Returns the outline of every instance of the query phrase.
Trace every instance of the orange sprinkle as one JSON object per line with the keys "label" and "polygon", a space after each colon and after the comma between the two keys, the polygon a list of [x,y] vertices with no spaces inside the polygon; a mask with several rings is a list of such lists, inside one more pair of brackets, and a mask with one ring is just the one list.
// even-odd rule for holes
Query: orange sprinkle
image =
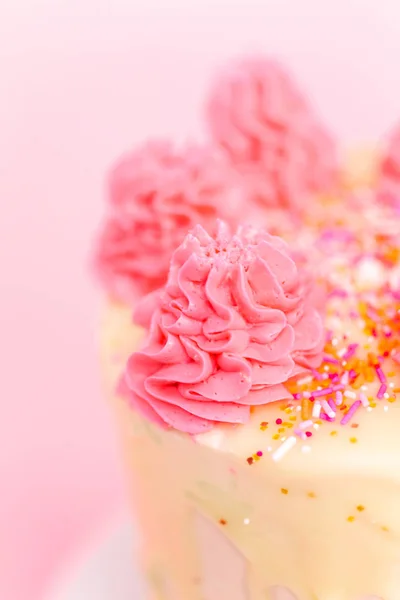
{"label": "orange sprinkle", "polygon": [[309,420],[311,413],[311,404],[309,399],[305,398],[302,399],[301,408],[301,414],[302,420]]}
{"label": "orange sprinkle", "polygon": [[253,457],[249,457],[246,459],[249,465],[253,464],[254,460],[253,461]]}
{"label": "orange sprinkle", "polygon": [[316,498],[316,494],[313,492],[308,492],[307,495],[310,498]]}
{"label": "orange sprinkle", "polygon": [[227,521],[226,520],[221,518],[219,521],[220,524],[222,525],[226,525],[227,523]]}
{"label": "orange sprinkle", "polygon": [[363,512],[365,509],[366,508],[362,505],[359,505],[356,507],[359,512]]}

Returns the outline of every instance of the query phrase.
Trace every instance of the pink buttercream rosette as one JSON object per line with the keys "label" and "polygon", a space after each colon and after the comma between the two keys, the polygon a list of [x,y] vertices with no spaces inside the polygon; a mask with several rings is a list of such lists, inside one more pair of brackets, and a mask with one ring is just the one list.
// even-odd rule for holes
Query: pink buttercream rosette
{"label": "pink buttercream rosette", "polygon": [[380,201],[400,211],[400,123],[393,131],[389,137],[379,166],[378,179],[378,197]]}
{"label": "pink buttercream rosette", "polygon": [[227,226],[220,222],[215,240],[199,225],[188,235],[173,255],[167,285],[142,301],[137,312],[138,321],[149,329],[144,347],[129,358],[121,387],[133,407],[158,424],[193,434],[208,431],[218,422],[238,424],[248,421],[251,406],[261,405],[291,397],[284,383],[306,369],[317,367],[321,364],[324,334],[321,318],[311,301],[309,279],[292,259],[286,245],[281,239],[250,228],[241,228],[232,236]]}
{"label": "pink buttercream rosette", "polygon": [[335,144],[325,128],[320,123],[306,99],[289,75],[275,61],[262,58],[241,60],[221,74],[211,94],[208,106],[208,119],[213,137],[225,150],[230,158],[245,178],[256,200],[264,205],[293,209],[300,213],[305,208],[311,195],[318,192],[328,192],[335,182],[338,170]]}
{"label": "pink buttercream rosette", "polygon": [[236,173],[219,152],[208,147],[188,146],[179,152],[168,141],[153,141],[122,157],[110,174],[108,212],[98,241],[95,262],[96,272],[105,289],[115,298],[132,304],[141,296],[163,285],[166,281],[172,253],[195,224],[199,223],[211,232],[215,229],[216,217],[223,217],[234,226],[238,224],[245,211],[243,191],[238,184]]}

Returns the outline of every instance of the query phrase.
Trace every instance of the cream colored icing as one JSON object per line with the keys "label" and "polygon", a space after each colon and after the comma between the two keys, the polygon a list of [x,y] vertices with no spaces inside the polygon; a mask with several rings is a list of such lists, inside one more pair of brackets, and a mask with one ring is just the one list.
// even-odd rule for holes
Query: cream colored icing
{"label": "cream colored icing", "polygon": [[[365,410],[357,416],[356,444],[349,441],[355,429],[325,422],[309,441],[300,441],[279,463],[272,460],[272,452],[282,441],[272,439],[270,428],[261,431],[260,422],[274,420],[285,415],[276,403],[257,408],[246,427],[217,426],[210,432],[193,438],[175,431],[164,431],[142,418],[112,392],[123,364],[124,353],[132,349],[130,312],[110,305],[103,323],[102,357],[108,392],[116,408],[130,484],[132,501],[143,532],[142,561],[149,580],[152,600],[283,600],[285,592],[288,600],[357,600],[368,595],[385,600],[398,600],[400,592],[400,438],[400,404],[383,402],[371,411]],[[250,466],[245,460],[259,449],[265,456]],[[231,589],[235,595],[221,596],[221,589]],[[199,534],[198,519],[208,522]],[[140,332],[136,327],[132,334],[139,340]],[[228,587],[219,587],[218,575]],[[227,582],[230,563],[232,579]],[[332,429],[339,430],[336,436],[331,435]]]}

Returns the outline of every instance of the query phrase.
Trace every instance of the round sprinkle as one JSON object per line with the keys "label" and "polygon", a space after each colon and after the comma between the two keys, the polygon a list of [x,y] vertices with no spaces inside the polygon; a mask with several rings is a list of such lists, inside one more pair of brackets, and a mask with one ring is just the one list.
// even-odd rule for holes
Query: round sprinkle
{"label": "round sprinkle", "polygon": [[261,451],[257,451],[257,453],[256,453],[258,457],[259,457],[263,456],[263,452]]}
{"label": "round sprinkle", "polygon": [[283,421],[282,420],[281,418],[277,418],[276,420],[276,424],[279,425],[281,425]]}
{"label": "round sprinkle", "polygon": [[245,518],[243,522],[245,524],[243,525],[248,525],[250,523],[250,519],[249,518]]}
{"label": "round sprinkle", "polygon": [[226,526],[227,522],[225,519],[221,518],[219,521],[220,524],[224,526],[225,524]]}
{"label": "round sprinkle", "polygon": [[312,432],[310,431],[306,431],[305,433],[307,437],[311,437],[312,436]]}
{"label": "round sprinkle", "polygon": [[281,488],[281,493],[285,495],[289,494],[288,493],[288,489],[284,488]]}
{"label": "round sprinkle", "polygon": [[357,443],[357,438],[355,437],[351,437],[350,439],[350,443],[354,444]]}

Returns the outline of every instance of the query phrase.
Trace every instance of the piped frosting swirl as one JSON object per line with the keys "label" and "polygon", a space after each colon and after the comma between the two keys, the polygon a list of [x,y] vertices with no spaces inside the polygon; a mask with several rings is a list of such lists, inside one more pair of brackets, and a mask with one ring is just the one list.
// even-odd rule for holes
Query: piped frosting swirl
{"label": "piped frosting swirl", "polygon": [[232,236],[228,227],[220,221],[216,237],[212,238],[200,225],[195,228],[173,254],[167,285],[143,300],[136,311],[136,320],[149,329],[143,348],[129,357],[124,375],[123,388],[132,406],[160,424],[193,434],[209,430],[217,423],[246,423],[250,414],[250,407],[290,397],[284,384],[303,370],[316,367],[321,363],[324,334],[321,318],[311,301],[309,277],[296,265],[284,240],[250,228],[241,228]]}

